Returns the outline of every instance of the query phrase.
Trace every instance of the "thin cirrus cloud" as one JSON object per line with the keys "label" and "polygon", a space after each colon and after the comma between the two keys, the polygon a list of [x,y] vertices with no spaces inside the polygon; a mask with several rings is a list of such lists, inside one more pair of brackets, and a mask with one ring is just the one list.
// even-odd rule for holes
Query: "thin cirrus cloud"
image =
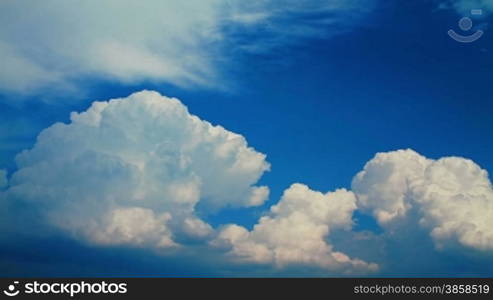
{"label": "thin cirrus cloud", "polygon": [[[269,195],[269,189],[255,184],[270,167],[265,155],[249,147],[244,137],[191,115],[180,101],[162,96],[155,92],[143,91],[125,98],[93,103],[86,112],[72,114],[69,124],[57,123],[41,132],[34,147],[17,155],[18,170],[5,182],[5,172],[0,172],[2,216],[11,217],[10,229],[20,230],[26,226],[24,219],[39,220],[39,227],[58,231],[96,246],[133,246],[160,252],[164,255],[174,255],[178,249],[191,249],[200,245],[199,257],[208,257],[206,250],[215,255],[219,254],[225,263],[269,267],[279,270],[290,267],[308,267],[320,269],[329,274],[366,274],[384,271],[379,263],[368,261],[342,251],[332,234],[341,233],[349,238],[355,234],[353,215],[356,211],[373,215],[382,228],[385,242],[395,237],[392,233],[399,230],[401,224],[407,224],[407,230],[426,230],[439,251],[478,251],[490,254],[493,249],[493,190],[487,172],[470,160],[457,157],[448,157],[435,160],[426,158],[409,149],[377,154],[354,178],[351,190],[341,189],[326,193],[315,191],[300,183],[293,184],[251,230],[237,224],[226,224],[215,228],[199,217],[231,206],[246,208],[263,204]],[[199,215],[196,208],[199,202],[203,204]]]}
{"label": "thin cirrus cloud", "polygon": [[[123,0],[65,2],[56,0],[30,2],[22,1],[1,1],[0,6],[0,54],[2,61],[0,72],[0,91],[21,94],[34,94],[41,89],[49,87],[69,92],[77,89],[81,79],[116,81],[125,84],[136,84],[145,81],[170,83],[182,87],[196,86],[218,88],[225,85],[221,72],[221,64],[226,64],[229,58],[221,49],[234,47],[247,51],[264,51],[276,45],[282,45],[303,37],[318,36],[340,31],[341,27],[348,28],[355,15],[363,14],[370,10],[369,1],[354,0],[332,1],[326,0],[294,1],[290,0],[278,1],[265,0],[252,3],[236,0],[223,1],[217,0],[202,0],[180,1],[176,0],[139,2]],[[231,44],[230,39],[233,32],[257,33],[262,32],[269,38],[261,38],[239,45]],[[317,20],[311,18],[304,20],[298,17],[318,13]],[[333,23],[341,23],[345,25],[335,28]],[[327,16],[320,17],[321,12]]]}
{"label": "thin cirrus cloud", "polygon": [[[227,30],[231,45],[247,53],[264,53],[275,51],[280,46],[288,46],[296,43],[306,38],[328,38],[351,31],[355,25],[362,23],[362,20],[372,12],[376,6],[377,0],[362,1],[358,0],[342,0],[332,1],[310,0],[306,1],[286,0],[275,1],[266,0],[262,1],[241,1],[229,7],[227,20],[228,24]],[[255,37],[252,39],[244,39],[244,34]]]}
{"label": "thin cirrus cloud", "polygon": [[[280,46],[286,46],[307,38],[324,38],[350,31],[375,9],[379,0],[310,0],[306,1],[284,0],[241,1],[235,0],[148,1],[144,3],[126,0],[86,1],[69,2],[56,0],[30,2],[21,1],[1,1],[0,6],[0,54],[2,61],[0,72],[0,92],[33,95],[42,90],[59,90],[69,93],[80,92],[79,86],[84,79],[110,81],[125,84],[138,84],[144,82],[168,83],[182,87],[226,88],[227,82],[223,71],[236,53],[262,53],[274,51]],[[470,1],[455,0],[438,2],[441,7],[453,8],[460,13],[468,12],[473,8],[482,8],[486,13],[493,10],[491,1],[484,0]]]}
{"label": "thin cirrus cloud", "polygon": [[483,13],[490,14],[493,10],[493,2],[489,0],[449,0],[445,1],[442,1],[440,5],[443,8],[450,8],[455,9],[458,13],[462,14],[469,15],[472,9],[482,9]]}

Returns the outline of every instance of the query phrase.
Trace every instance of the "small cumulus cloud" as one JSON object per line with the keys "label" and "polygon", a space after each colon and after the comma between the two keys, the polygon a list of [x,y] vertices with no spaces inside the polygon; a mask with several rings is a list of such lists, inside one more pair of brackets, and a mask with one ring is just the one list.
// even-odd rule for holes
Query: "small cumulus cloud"
{"label": "small cumulus cloud", "polygon": [[228,253],[236,260],[261,264],[272,264],[279,268],[294,265],[313,266],[340,274],[365,273],[377,271],[378,267],[375,263],[368,263],[356,258],[350,258],[345,254],[334,249],[334,247],[326,241],[332,231],[341,228],[350,229],[352,225],[352,215],[356,207],[356,199],[353,193],[342,189],[325,194],[309,189],[306,185],[294,184],[285,191],[279,203],[272,207],[268,216],[263,216],[250,232],[243,227],[233,224],[225,226],[220,232],[213,244],[232,248]]}

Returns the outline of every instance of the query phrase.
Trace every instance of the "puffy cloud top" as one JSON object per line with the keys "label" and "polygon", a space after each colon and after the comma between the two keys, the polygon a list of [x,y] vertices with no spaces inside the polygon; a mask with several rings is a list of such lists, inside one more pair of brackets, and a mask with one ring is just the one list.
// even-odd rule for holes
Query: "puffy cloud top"
{"label": "puffy cloud top", "polygon": [[371,211],[380,224],[384,224],[398,217],[406,214],[410,207],[411,203],[406,199],[409,181],[421,177],[425,169],[430,162],[426,158],[411,150],[400,150],[395,152],[383,153],[379,153],[365,165],[364,169],[357,174],[353,180],[352,184],[352,188],[358,197],[358,202],[360,209]]}
{"label": "puffy cloud top", "polygon": [[357,195],[359,206],[363,209],[371,211],[382,226],[392,228],[392,221],[397,221],[408,216],[411,207],[415,207],[418,213],[420,224],[431,229],[431,235],[439,247],[449,242],[456,241],[463,245],[482,250],[493,250],[493,188],[488,176],[487,172],[470,160],[458,157],[448,157],[437,160],[430,160],[411,150],[402,150],[393,152],[377,154],[353,180],[353,189]]}
{"label": "puffy cloud top", "polygon": [[232,248],[229,253],[238,260],[259,263],[272,263],[279,267],[284,267],[290,265],[305,265],[319,267],[343,273],[363,273],[376,271],[379,266],[357,259],[353,259],[341,252],[336,251],[326,240],[333,229],[340,228],[350,228],[352,224],[352,214],[356,207],[356,199],[353,193],[343,189],[325,194],[310,190],[307,186],[300,184],[294,184],[284,192],[283,196],[279,203],[271,208],[271,215],[262,217],[252,231],[237,225],[228,225],[219,233],[218,238],[212,243]]}
{"label": "puffy cloud top", "polygon": [[413,199],[420,204],[423,215],[421,223],[432,228],[431,235],[437,241],[439,246],[451,239],[455,240],[464,245],[482,250],[493,250],[493,190],[487,172],[470,160],[454,157],[449,157],[433,162],[425,171],[423,177],[411,184]]}
{"label": "puffy cloud top", "polygon": [[191,114],[180,101],[162,96],[155,92],[143,91],[122,99],[115,99],[105,102],[96,102],[85,112],[72,114],[70,124],[57,123],[41,133],[33,149],[22,152],[16,159],[19,169],[12,177],[7,197],[37,205],[50,223],[99,243],[153,244],[158,247],[174,245],[172,235],[202,237],[210,233],[210,226],[194,216],[196,204],[201,200],[206,208],[217,209],[227,206],[246,207],[260,205],[268,198],[269,188],[253,186],[269,167],[264,155],[249,147],[243,137],[202,120]]}
{"label": "puffy cloud top", "polygon": [[[224,41],[228,42],[228,32],[239,25],[241,32],[256,29],[256,25],[277,38],[266,42],[255,40],[246,45],[237,45],[242,49],[268,49],[272,44],[283,45],[290,43],[297,38],[315,35],[319,36],[328,32],[340,32],[342,28],[348,28],[355,15],[364,14],[369,10],[371,0],[345,0],[341,1],[319,0],[298,1],[288,0],[243,1],[239,0],[222,1],[218,0],[148,0],[144,2],[125,0],[87,0],[74,3],[54,0],[34,1],[17,0],[13,1],[0,1],[0,56],[2,60],[0,71],[0,90],[21,93],[31,93],[43,88],[61,88],[65,91],[75,89],[79,78],[104,79],[130,84],[146,81],[165,82],[181,86],[202,86],[211,87],[224,86],[224,81],[216,65],[219,60],[215,59],[220,54],[222,63],[230,59],[221,50]],[[321,13],[328,16],[315,25],[292,17],[315,12],[319,21]],[[333,23],[344,23],[334,29]]]}

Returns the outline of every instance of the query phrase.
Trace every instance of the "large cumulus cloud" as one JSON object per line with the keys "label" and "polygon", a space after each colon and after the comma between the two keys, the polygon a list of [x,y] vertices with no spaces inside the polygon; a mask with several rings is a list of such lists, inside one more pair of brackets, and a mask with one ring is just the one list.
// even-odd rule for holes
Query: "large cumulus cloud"
{"label": "large cumulus cloud", "polygon": [[[406,217],[416,218],[415,223],[430,229],[431,236],[440,248],[450,242],[457,242],[462,245],[480,250],[493,250],[493,189],[487,172],[470,160],[459,157],[447,157],[436,160],[428,159],[411,150],[401,150],[393,152],[377,154],[353,180],[353,190],[357,194],[359,206],[362,210],[370,211],[384,228],[391,229]],[[413,208],[418,215],[409,213]]]}
{"label": "large cumulus cloud", "polygon": [[97,243],[108,244],[129,244],[162,247],[177,246],[174,237],[201,239],[210,234],[210,226],[195,216],[195,207],[200,200],[207,209],[216,210],[226,206],[245,207],[261,205],[268,198],[269,188],[253,186],[269,167],[264,155],[249,147],[243,137],[202,120],[188,112],[185,106],[175,99],[166,98],[154,92],[142,91],[126,98],[94,103],[86,112],[72,114],[70,124],[58,123],[46,129],[40,134],[34,147],[19,154],[16,159],[19,170],[12,175],[9,188],[5,195],[10,201],[19,201],[36,207],[50,224]]}

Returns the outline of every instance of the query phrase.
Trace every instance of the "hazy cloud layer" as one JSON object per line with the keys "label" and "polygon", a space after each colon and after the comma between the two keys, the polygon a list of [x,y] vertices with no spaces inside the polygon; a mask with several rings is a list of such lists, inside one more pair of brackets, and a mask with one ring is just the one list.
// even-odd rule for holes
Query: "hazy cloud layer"
{"label": "hazy cloud layer", "polygon": [[482,9],[484,13],[489,14],[493,12],[493,1],[489,0],[448,0],[441,3],[442,7],[447,8],[451,8],[455,9],[458,13],[466,15],[470,15],[472,9]]}
{"label": "hazy cloud layer", "polygon": [[[258,29],[276,39],[268,38],[241,45],[227,45],[251,51],[255,45],[257,51],[292,42],[298,38],[337,32],[350,27],[348,23],[355,22],[352,16],[365,13],[372,8],[368,1],[354,0],[335,1],[325,0],[294,1],[288,0],[278,1],[268,0],[249,2],[234,0],[225,1],[215,0],[169,0],[163,1],[153,0],[142,2],[123,0],[109,0],[101,1],[89,0],[72,3],[57,0],[33,1],[18,0],[14,1],[1,1],[0,6],[0,54],[2,61],[0,72],[0,91],[30,94],[47,87],[68,91],[77,89],[77,81],[83,78],[110,80],[128,84],[136,84],[144,81],[163,82],[184,86],[224,87],[225,83],[221,78],[220,64],[227,63],[228,59],[220,50],[236,28],[245,33],[250,33]],[[320,16],[315,20],[310,18],[303,20],[298,17],[313,14]],[[343,22],[338,28],[333,25]]]}

